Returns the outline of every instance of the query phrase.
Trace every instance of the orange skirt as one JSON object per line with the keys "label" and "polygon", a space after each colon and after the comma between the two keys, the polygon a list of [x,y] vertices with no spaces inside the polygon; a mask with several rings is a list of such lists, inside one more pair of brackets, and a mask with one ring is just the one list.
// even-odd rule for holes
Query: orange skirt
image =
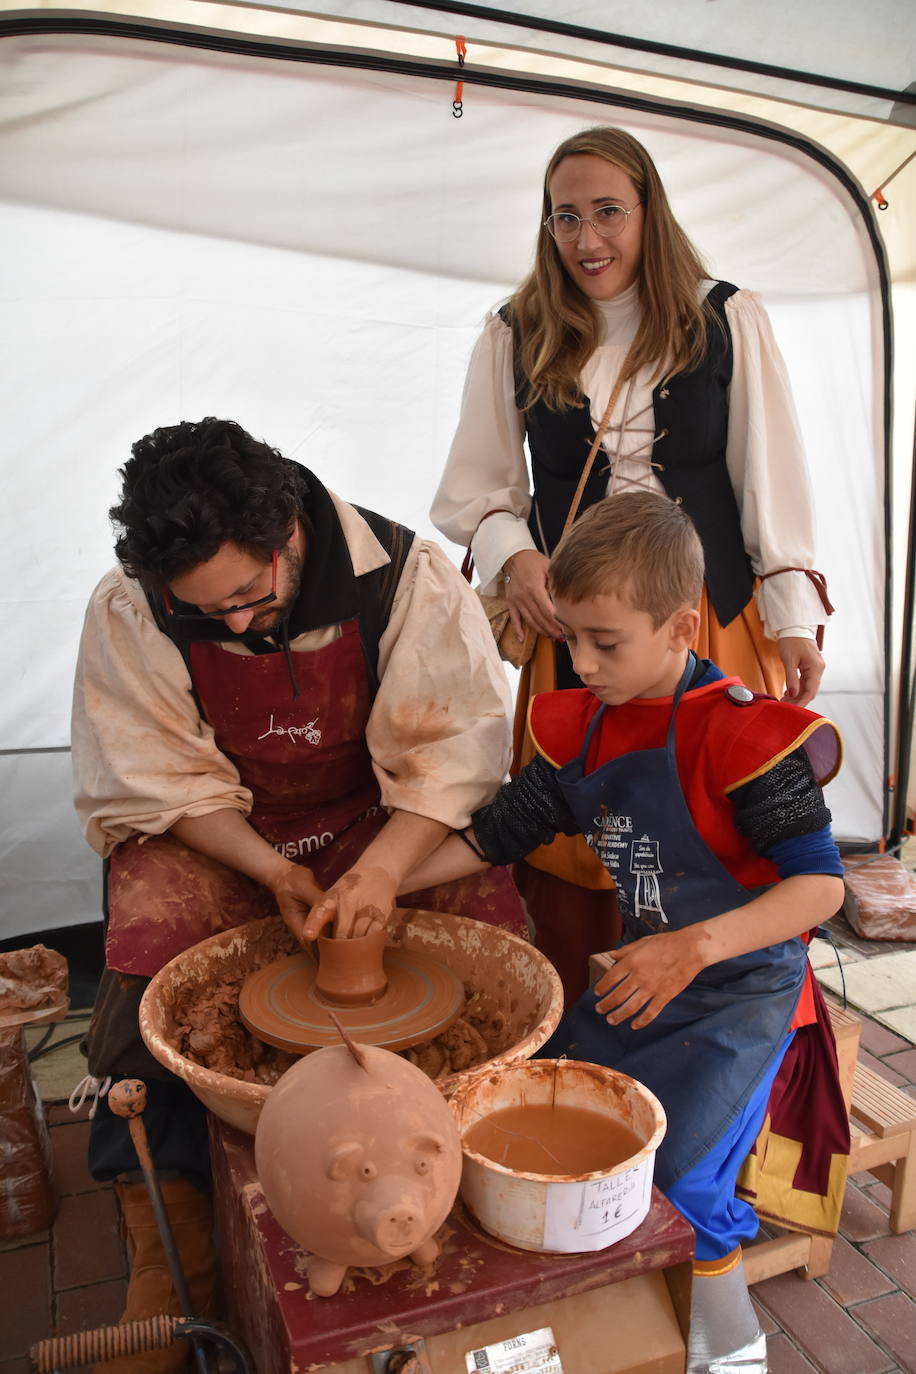
{"label": "orange skirt", "polygon": [[776,642],[766,636],[753,598],[739,615],[726,627],[721,626],[709,602],[707,590],[704,584],[699,608],[701,619],[697,636],[692,646],[699,657],[711,659],[728,676],[737,676],[753,691],[781,698],[785,688],[784,670]]}

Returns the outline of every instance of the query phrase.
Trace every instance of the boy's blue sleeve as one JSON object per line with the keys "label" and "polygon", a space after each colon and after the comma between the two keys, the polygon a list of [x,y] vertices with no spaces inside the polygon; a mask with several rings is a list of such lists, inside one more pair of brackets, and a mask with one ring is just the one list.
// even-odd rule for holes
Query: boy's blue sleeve
{"label": "boy's blue sleeve", "polygon": [[843,877],[844,871],[840,856],[829,825],[807,834],[797,835],[777,842],[765,854],[776,866],[781,879],[804,874],[820,874]]}

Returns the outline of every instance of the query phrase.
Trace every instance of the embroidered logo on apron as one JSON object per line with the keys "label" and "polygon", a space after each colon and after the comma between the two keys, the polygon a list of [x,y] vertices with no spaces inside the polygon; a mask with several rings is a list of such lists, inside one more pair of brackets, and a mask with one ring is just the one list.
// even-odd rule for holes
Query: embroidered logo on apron
{"label": "embroidered logo on apron", "polygon": [[260,740],[264,739],[271,735],[286,736],[294,743],[298,743],[301,738],[310,745],[317,746],[321,744],[322,736],[321,730],[317,725],[317,717],[303,726],[289,725],[291,726],[274,725],[274,717],[271,713],[267,730],[256,738]]}

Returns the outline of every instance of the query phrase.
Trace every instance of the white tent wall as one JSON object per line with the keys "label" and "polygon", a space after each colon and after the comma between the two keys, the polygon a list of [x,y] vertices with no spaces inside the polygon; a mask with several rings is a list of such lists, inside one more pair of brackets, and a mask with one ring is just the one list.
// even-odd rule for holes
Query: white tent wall
{"label": "white tent wall", "polygon": [[107,513],[130,442],[157,425],[209,414],[226,414],[316,470],[338,492],[431,534],[427,511],[455,421],[466,360],[483,315],[511,289],[531,259],[543,162],[558,140],[582,125],[606,120],[633,129],[652,149],[682,220],[716,273],[762,292],[789,365],[817,488],[820,552],[838,611],[830,630],[828,675],[818,705],[842,725],[848,764],[829,795],[841,836],[871,842],[883,833],[886,710],[883,323],[878,261],[852,197],[823,167],[793,148],[722,127],[578,101],[467,86],[467,117],[451,119],[451,82],[221,54],[128,39],[44,35],[0,39],[0,279],[5,315],[2,380],[7,535],[0,553],[0,588],[7,625],[8,683],[0,709],[0,827],[4,876],[0,937],[98,918],[100,865],[81,840],[71,809],[67,744],[70,689],[83,604],[112,557]]}

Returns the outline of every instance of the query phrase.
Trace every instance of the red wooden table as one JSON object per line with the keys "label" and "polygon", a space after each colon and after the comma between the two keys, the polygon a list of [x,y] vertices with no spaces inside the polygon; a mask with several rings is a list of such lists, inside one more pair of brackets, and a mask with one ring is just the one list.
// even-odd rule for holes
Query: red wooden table
{"label": "red wooden table", "polygon": [[689,1225],[656,1189],[647,1219],[630,1236],[603,1251],[567,1255],[531,1253],[508,1246],[481,1232],[459,1202],[438,1234],[443,1253],[433,1267],[423,1271],[405,1259],[383,1269],[350,1271],[337,1296],[319,1299],[309,1292],[304,1253],[272,1217],[256,1180],[252,1138],[211,1117],[211,1145],[220,1254],[230,1326],[250,1349],[259,1374],[285,1374],[322,1370],[330,1374],[381,1374],[404,1366],[389,1353],[410,1346],[419,1360],[414,1369],[439,1374],[466,1374],[468,1353],[548,1326],[553,1330],[562,1374],[683,1374],[693,1238]]}

